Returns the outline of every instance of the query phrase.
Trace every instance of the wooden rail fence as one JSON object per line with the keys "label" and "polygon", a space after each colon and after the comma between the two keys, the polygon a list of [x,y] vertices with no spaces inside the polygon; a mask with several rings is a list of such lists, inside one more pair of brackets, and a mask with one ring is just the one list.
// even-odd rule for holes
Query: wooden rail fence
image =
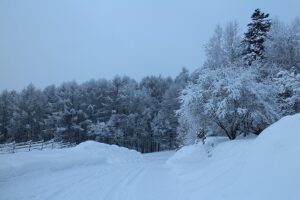
{"label": "wooden rail fence", "polygon": [[13,142],[4,144],[0,144],[0,154],[11,153],[22,152],[39,150],[50,149],[58,149],[71,147],[76,145],[74,143],[64,142],[57,142],[53,140],[44,141],[42,140],[40,141],[34,141],[36,142],[30,141],[18,143]]}

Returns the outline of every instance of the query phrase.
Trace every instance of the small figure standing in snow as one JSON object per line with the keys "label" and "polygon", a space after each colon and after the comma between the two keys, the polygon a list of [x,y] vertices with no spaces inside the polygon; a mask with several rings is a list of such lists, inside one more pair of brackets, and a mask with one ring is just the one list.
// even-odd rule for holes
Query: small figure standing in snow
{"label": "small figure standing in snow", "polygon": [[201,140],[203,144],[205,144],[205,140],[206,138],[204,129],[201,129],[199,133],[197,135],[198,140]]}

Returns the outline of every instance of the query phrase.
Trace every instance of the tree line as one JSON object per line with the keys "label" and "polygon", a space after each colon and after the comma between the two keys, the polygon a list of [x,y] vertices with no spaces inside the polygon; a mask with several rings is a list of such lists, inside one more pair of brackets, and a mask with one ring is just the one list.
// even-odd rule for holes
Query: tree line
{"label": "tree line", "polygon": [[3,91],[0,96],[0,139],[1,143],[14,141],[21,142],[30,140],[35,141],[43,139],[45,140],[54,139],[59,141],[63,141],[79,143],[88,139],[98,140],[102,142],[130,147],[145,152],[168,149],[172,149],[176,147],[176,138],[177,118],[175,114],[175,110],[179,109],[179,105],[178,96],[189,80],[189,72],[185,68],[174,80],[171,78],[164,78],[160,76],[151,76],[143,78],[140,83],[126,76],[122,77],[117,76],[111,80],[102,79],[98,80],[92,80],[82,84],[78,84],[74,81],[64,83],[57,87],[53,85],[41,90],[31,84],[20,92],[12,91]]}

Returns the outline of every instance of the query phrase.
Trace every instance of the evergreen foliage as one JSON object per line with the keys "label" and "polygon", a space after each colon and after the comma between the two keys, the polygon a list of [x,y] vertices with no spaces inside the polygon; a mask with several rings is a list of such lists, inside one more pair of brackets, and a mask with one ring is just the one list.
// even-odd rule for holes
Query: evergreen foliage
{"label": "evergreen foliage", "polygon": [[270,16],[260,11],[260,9],[256,9],[252,15],[251,17],[252,21],[252,22],[247,25],[248,29],[246,33],[243,41],[243,45],[245,46],[244,52],[242,52],[244,56],[244,59],[248,65],[250,65],[255,61],[262,61],[265,57],[264,52],[265,54],[265,42],[267,38],[267,34],[269,31],[271,27],[271,20],[267,18]]}

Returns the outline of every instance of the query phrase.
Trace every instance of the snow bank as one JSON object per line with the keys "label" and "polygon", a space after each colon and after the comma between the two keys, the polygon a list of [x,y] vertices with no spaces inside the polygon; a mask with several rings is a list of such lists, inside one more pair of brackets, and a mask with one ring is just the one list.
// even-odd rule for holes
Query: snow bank
{"label": "snow bank", "polygon": [[167,166],[171,168],[181,179],[187,186],[183,188],[188,195],[187,199],[199,199],[200,197],[204,199],[225,199],[232,200],[249,199],[263,200],[268,199],[277,200],[287,199],[292,200],[296,200],[300,199],[300,161],[299,157],[300,153],[300,114],[289,116],[283,118],[263,131],[257,138],[251,139],[240,139],[233,141],[222,142],[210,149],[211,157],[207,152],[207,147],[200,144],[188,146],[183,148],[167,161]]}
{"label": "snow bank", "polygon": [[[186,193],[196,195],[195,199],[199,198],[199,192],[205,199],[210,197],[210,193],[216,193],[217,191],[222,189],[227,185],[231,183],[234,176],[235,170],[243,164],[245,155],[254,139],[241,139],[230,141],[224,138],[210,138],[208,142],[204,145],[199,143],[197,144],[184,147],[177,152],[167,161],[166,165],[177,175],[181,178],[187,187],[186,189],[192,190]],[[206,191],[198,192],[204,190]]]}
{"label": "snow bank", "polygon": [[[284,199],[295,200],[300,200],[300,158],[299,160],[300,152],[300,114],[284,117],[281,120],[267,128],[255,141],[251,149],[247,158],[247,161],[241,175],[228,191],[226,194],[231,194],[231,198],[234,197],[239,198],[243,196],[244,199],[270,199],[274,200],[276,199],[280,200]],[[249,193],[245,196],[242,195],[248,192],[246,191],[254,191]],[[238,186],[239,190],[235,191]]]}
{"label": "snow bank", "polygon": [[205,145],[203,145],[201,141],[199,143],[192,145],[185,146],[178,150],[175,155],[168,159],[167,164],[168,166],[186,164],[188,163],[193,164],[197,163],[198,164],[206,161],[207,158],[211,157],[211,154],[214,147],[218,145],[218,144],[228,140],[227,138],[223,137],[208,137],[205,141]]}
{"label": "snow bank", "polygon": [[143,161],[144,158],[143,158],[142,154],[134,150],[131,150],[127,148],[118,146],[116,145],[110,145],[92,141],[88,141],[80,144],[75,147],[75,148],[71,151],[80,153],[83,152],[88,155],[93,155],[96,159],[100,159],[100,158],[105,160],[105,163],[112,164],[121,163],[125,163],[138,162]]}
{"label": "snow bank", "polygon": [[75,147],[66,149],[38,151],[28,152],[23,152],[11,154],[0,155],[0,179],[23,175],[29,173],[33,172],[46,171],[52,171],[68,169],[74,167],[78,167],[101,164],[111,164],[124,163],[139,162],[143,160],[142,155],[136,151],[114,145],[109,145],[96,142],[92,141],[88,141],[80,144]]}

